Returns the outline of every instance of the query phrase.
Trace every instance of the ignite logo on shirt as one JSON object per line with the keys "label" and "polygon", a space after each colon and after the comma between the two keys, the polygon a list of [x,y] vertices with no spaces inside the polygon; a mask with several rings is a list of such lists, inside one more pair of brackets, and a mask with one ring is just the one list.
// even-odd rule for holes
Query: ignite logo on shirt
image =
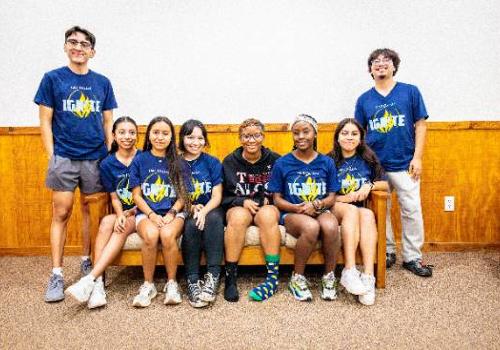
{"label": "ignite logo on shirt", "polygon": [[193,185],[194,191],[190,193],[191,200],[194,202],[202,195],[206,194],[211,192],[212,188],[212,183],[210,182],[203,181],[201,182],[199,181],[193,177],[191,180]]}
{"label": "ignite logo on shirt", "polygon": [[346,194],[357,191],[362,185],[368,181],[368,179],[364,177],[358,178],[348,173],[347,172],[345,178],[341,180],[341,186],[340,193],[342,194]]}
{"label": "ignite logo on shirt", "polygon": [[121,202],[127,205],[133,205],[134,203],[132,195],[132,192],[130,191],[129,180],[129,174],[124,174],[123,176],[118,183],[116,189],[116,193],[119,198]]}
{"label": "ignite logo on shirt", "polygon": [[71,112],[77,117],[83,119],[89,117],[90,113],[101,113],[101,102],[95,99],[90,99],[84,92],[78,89],[72,91],[68,98],[62,101],[63,107],[63,111]]}
{"label": "ignite logo on shirt", "polygon": [[148,175],[142,184],[141,187],[143,195],[148,198],[151,202],[156,203],[161,202],[165,197],[170,198],[176,198],[176,194],[173,186],[169,184],[165,184],[165,182],[158,173],[154,172]]}
{"label": "ignite logo on shirt", "polygon": [[326,183],[322,181],[318,183],[311,174],[303,174],[305,175],[300,175],[295,179],[293,183],[288,183],[288,188],[290,195],[298,197],[301,201],[306,202],[312,202],[319,197],[322,198],[326,193]]}
{"label": "ignite logo on shirt", "polygon": [[369,121],[370,130],[379,132],[380,133],[387,133],[395,127],[405,126],[405,115],[400,113],[395,103],[385,104],[376,106],[376,112]]}

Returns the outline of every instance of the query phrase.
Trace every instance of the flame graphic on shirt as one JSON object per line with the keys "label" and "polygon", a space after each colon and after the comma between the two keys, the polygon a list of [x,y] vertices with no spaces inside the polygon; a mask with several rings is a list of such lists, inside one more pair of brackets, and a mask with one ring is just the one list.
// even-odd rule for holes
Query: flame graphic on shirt
{"label": "flame graphic on shirt", "polygon": [[147,196],[152,202],[156,203],[161,201],[165,196],[166,188],[165,183],[158,174],[157,178],[154,184],[158,191],[155,196],[155,191],[153,191]]}
{"label": "flame graphic on shirt", "polygon": [[190,193],[191,201],[195,202],[193,201],[195,201],[199,198],[202,193],[201,188],[199,181],[193,178],[192,177],[192,182],[194,189],[194,191]]}
{"label": "flame graphic on shirt", "polygon": [[394,127],[395,123],[394,117],[393,117],[391,112],[385,110],[384,114],[380,120],[381,126],[376,130],[382,133],[387,133]]}
{"label": "flame graphic on shirt", "polygon": [[356,178],[348,173],[343,181],[344,183],[344,181],[348,183],[348,186],[346,187],[342,187],[340,191],[341,194],[347,194],[355,191],[357,186]]}
{"label": "flame graphic on shirt", "polygon": [[[127,205],[133,205],[134,203],[133,197],[129,187],[129,180],[128,175],[127,177],[120,181],[117,186],[117,190],[116,192],[118,196],[122,202],[123,203]],[[125,179],[126,183],[124,184]]]}
{"label": "flame graphic on shirt", "polygon": [[92,110],[91,105],[91,103],[88,97],[86,97],[82,92],[81,95],[79,99],[80,103],[78,104],[77,108],[74,109],[73,113],[79,117],[80,118],[84,118],[88,117]]}
{"label": "flame graphic on shirt", "polygon": [[304,202],[310,202],[314,201],[319,194],[320,189],[315,180],[313,179],[309,176],[306,181],[303,187],[299,196]]}

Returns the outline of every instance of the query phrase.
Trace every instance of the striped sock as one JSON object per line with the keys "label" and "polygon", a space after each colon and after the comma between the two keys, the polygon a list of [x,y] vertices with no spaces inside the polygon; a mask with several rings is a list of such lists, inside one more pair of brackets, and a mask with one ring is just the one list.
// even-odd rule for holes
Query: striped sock
{"label": "striped sock", "polygon": [[262,301],[267,299],[271,297],[277,291],[279,279],[279,265],[280,255],[266,255],[267,276],[264,282],[260,284],[249,292],[249,297],[255,301]]}

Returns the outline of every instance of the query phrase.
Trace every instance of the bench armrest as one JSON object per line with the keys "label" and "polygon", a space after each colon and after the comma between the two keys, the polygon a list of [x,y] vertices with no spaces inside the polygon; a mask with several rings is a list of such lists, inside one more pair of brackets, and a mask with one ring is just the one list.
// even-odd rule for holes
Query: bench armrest
{"label": "bench armrest", "polygon": [[386,256],[385,257],[386,249],[386,220],[388,192],[382,191],[372,191],[368,199],[368,206],[374,213],[376,221],[378,235],[377,238],[377,255],[376,259],[377,265],[377,279],[376,283],[378,288],[385,288],[385,272],[386,268],[385,264]]}

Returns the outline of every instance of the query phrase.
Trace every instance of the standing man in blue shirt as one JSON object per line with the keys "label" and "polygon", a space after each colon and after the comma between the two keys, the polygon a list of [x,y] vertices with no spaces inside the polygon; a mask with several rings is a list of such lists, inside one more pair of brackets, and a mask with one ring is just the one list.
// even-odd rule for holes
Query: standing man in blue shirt
{"label": "standing man in blue shirt", "polygon": [[[395,81],[394,77],[399,67],[400,59],[395,51],[388,49],[377,49],[371,53],[368,59],[368,70],[374,80],[375,86],[361,95],[357,101],[355,109],[355,117],[367,131],[367,144],[375,151],[382,165],[386,171],[391,190],[396,190],[401,211],[402,235],[403,267],[419,276],[426,277],[432,276],[432,268],[423,264],[421,251],[424,241],[424,233],[420,194],[420,179],[422,171],[422,161],[426,130],[426,120],[428,116],[422,96],[416,86]],[[386,265],[390,268],[396,261],[396,253],[394,236],[391,224],[391,201],[389,197],[387,212],[387,242]]]}
{"label": "standing man in blue shirt", "polygon": [[75,189],[79,186],[81,195],[83,250],[81,266],[81,274],[88,274],[91,269],[90,258],[89,209],[85,199],[87,195],[102,191],[99,175],[98,161],[105,157],[112,141],[113,109],[117,107],[111,83],[106,77],[92,71],[88,67],[88,61],[95,56],[95,36],[87,30],[76,26],[66,31],[64,48],[69,60],[69,65],[47,72],[44,76],[33,101],[39,106],[40,125],[42,140],[47,154],[50,158],[46,181],[47,187],[53,190],[52,199],[53,209],[50,236],[53,269],[45,295],[45,302],[56,302],[64,299],[64,287],[62,265],[67,226],[73,207]]}

